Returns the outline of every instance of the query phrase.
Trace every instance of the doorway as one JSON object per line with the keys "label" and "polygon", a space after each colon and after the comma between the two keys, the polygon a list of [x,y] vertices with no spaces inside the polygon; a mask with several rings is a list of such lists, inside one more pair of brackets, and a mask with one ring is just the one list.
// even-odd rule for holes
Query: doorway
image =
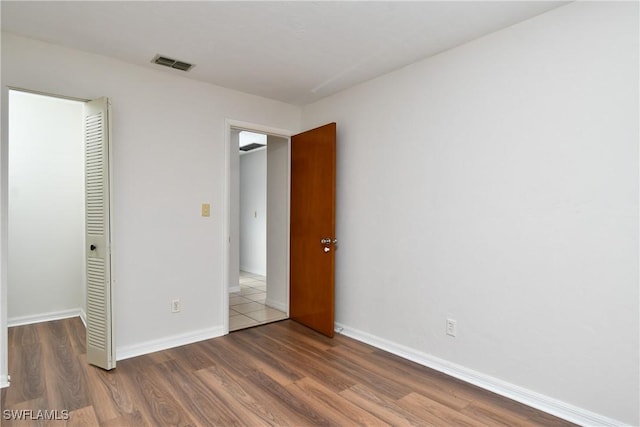
{"label": "doorway", "polygon": [[85,321],[85,201],[83,123],[84,102],[12,90],[9,94],[8,197],[8,285],[7,289],[8,327],[79,316]]}
{"label": "doorway", "polygon": [[288,318],[289,310],[289,145],[288,132],[239,122],[228,122],[228,183],[229,205],[227,227],[229,238],[227,256],[227,287],[226,322],[228,332]]}
{"label": "doorway", "polygon": [[273,290],[268,290],[267,265],[267,134],[241,130],[238,135],[239,163],[239,183],[238,188],[239,210],[239,278],[237,286],[230,287],[229,302],[229,330],[233,331],[288,318],[287,312],[274,307],[273,301],[267,302],[267,295],[273,295]]}

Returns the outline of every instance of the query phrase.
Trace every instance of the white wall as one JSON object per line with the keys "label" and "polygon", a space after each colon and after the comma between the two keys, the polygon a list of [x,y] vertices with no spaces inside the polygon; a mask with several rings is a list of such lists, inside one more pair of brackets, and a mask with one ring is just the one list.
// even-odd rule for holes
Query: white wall
{"label": "white wall", "polygon": [[[338,94],[303,109],[303,129],[334,121],[338,123],[337,205],[336,320],[349,332],[464,368],[625,423],[639,425],[638,156],[638,3],[576,2]],[[445,318],[457,319],[457,338],[445,336]]]}
{"label": "white wall", "polygon": [[84,239],[85,224],[84,205],[83,103],[20,92],[10,91],[9,111],[9,183],[8,286],[8,317],[11,324],[55,316],[68,311],[79,311],[83,304],[83,292],[85,280]]}
{"label": "white wall", "polygon": [[266,148],[261,148],[240,155],[240,183],[239,187],[240,207],[240,269],[252,273],[266,276],[266,263],[267,213],[266,209],[267,189],[267,163]]}
{"label": "white wall", "polygon": [[289,183],[290,169],[289,140],[285,138],[267,135],[267,193],[268,197],[267,204],[267,287],[265,304],[288,313],[289,309],[289,205],[290,187]]}
{"label": "white wall", "polygon": [[[113,282],[117,353],[120,358],[170,345],[222,334],[226,301],[223,284],[226,276],[225,251],[229,241],[225,233],[226,200],[225,119],[244,121],[296,132],[299,128],[300,108],[183,78],[178,71],[160,69],[155,71],[108,58],[2,33],[2,128],[6,125],[7,85],[88,99],[108,95],[112,100],[113,196]],[[182,312],[175,314],[170,313],[170,302],[174,297],[182,300]],[[211,203],[211,217],[201,217],[201,203]],[[3,175],[6,167],[6,137],[3,132]]]}

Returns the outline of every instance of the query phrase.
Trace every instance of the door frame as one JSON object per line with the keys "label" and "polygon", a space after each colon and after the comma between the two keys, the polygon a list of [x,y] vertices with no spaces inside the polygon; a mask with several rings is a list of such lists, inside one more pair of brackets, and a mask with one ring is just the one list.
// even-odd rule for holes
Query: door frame
{"label": "door frame", "polygon": [[[224,230],[223,247],[222,296],[221,300],[222,304],[221,310],[223,317],[223,335],[229,334],[229,269],[230,265],[231,221],[231,156],[233,152],[239,150],[231,146],[232,142],[231,134],[232,130],[243,130],[283,138],[287,140],[287,161],[288,165],[287,176],[287,182],[290,182],[291,150],[291,144],[290,137],[297,132],[284,129],[232,119],[225,119],[225,179],[224,200],[225,206],[224,211]],[[289,297],[289,246],[287,245],[286,257],[287,271],[286,287],[287,291],[287,302]],[[290,217],[290,209],[287,205],[286,214],[286,227],[289,231]],[[287,200],[290,200],[290,187],[288,184],[287,189]],[[268,159],[267,161],[267,175],[268,173]],[[289,240],[289,234],[286,239]],[[269,196],[267,193],[267,201]]]}

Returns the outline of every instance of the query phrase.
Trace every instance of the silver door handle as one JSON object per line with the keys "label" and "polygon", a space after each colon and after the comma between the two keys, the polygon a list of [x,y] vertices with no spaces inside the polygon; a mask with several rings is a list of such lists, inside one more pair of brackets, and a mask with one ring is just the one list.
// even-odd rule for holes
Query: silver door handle
{"label": "silver door handle", "polygon": [[334,245],[338,243],[338,242],[337,238],[332,239],[330,238],[322,238],[320,242],[321,242],[321,244],[329,245],[333,243]]}

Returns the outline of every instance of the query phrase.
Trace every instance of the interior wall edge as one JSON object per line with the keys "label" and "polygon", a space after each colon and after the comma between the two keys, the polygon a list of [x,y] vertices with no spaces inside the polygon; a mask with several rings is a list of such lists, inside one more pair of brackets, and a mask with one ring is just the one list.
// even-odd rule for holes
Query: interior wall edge
{"label": "interior wall edge", "polygon": [[9,386],[8,361],[8,317],[7,312],[8,308],[7,303],[7,273],[8,257],[7,252],[8,244],[7,234],[8,200],[8,127],[3,124],[8,123],[8,98],[9,90],[7,86],[0,86],[1,93],[0,112],[0,121],[3,125],[0,128],[0,388]]}
{"label": "interior wall edge", "polygon": [[266,299],[264,304],[268,307],[270,307],[283,312],[288,313],[289,309],[288,305],[271,299]]}
{"label": "interior wall edge", "polygon": [[266,269],[258,267],[248,266],[244,265],[240,265],[240,270],[251,274],[262,276],[267,276],[267,274]]}

